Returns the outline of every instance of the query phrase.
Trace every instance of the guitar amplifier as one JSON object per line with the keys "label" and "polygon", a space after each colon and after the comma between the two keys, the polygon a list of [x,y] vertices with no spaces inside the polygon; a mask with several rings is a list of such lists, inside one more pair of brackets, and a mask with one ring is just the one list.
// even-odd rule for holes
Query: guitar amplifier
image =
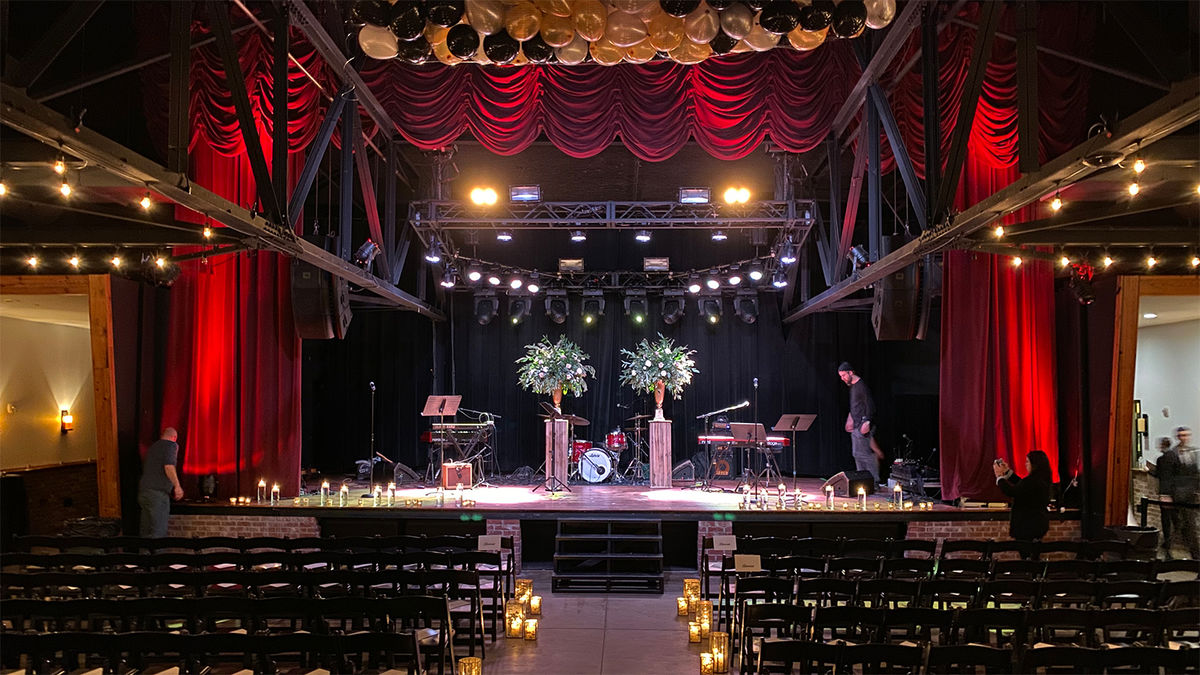
{"label": "guitar amplifier", "polygon": [[472,464],[463,462],[447,462],[442,464],[442,470],[441,474],[442,478],[441,485],[446,490],[454,490],[460,484],[465,488],[469,488],[473,486],[472,475]]}

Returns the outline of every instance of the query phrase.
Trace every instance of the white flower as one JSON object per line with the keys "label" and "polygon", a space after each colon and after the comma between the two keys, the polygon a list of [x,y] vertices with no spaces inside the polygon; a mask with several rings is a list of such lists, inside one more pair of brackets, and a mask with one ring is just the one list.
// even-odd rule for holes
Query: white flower
{"label": "white flower", "polygon": [[645,366],[647,367],[651,367],[652,366],[652,362],[650,360],[646,360],[645,362]]}

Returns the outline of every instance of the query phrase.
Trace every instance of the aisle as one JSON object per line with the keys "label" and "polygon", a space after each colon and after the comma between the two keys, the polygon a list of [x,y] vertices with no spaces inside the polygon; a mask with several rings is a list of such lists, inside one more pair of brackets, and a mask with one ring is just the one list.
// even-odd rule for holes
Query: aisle
{"label": "aisle", "polygon": [[682,579],[696,573],[679,571],[666,573],[666,593],[662,595],[598,594],[550,594],[550,570],[532,570],[523,575],[534,580],[535,593],[543,596],[543,617],[537,642],[528,642],[501,638],[489,645],[484,663],[484,673],[490,675],[535,673],[543,675],[664,675],[668,673],[699,672],[699,646],[687,644],[686,619],[676,616],[675,597],[681,593]]}

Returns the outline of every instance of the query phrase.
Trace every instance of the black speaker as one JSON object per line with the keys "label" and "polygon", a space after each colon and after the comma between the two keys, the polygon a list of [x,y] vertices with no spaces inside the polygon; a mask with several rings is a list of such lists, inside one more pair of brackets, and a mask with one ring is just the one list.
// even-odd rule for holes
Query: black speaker
{"label": "black speaker", "polygon": [[394,466],[394,482],[398,485],[410,482],[418,482],[421,478],[413,469],[402,463],[396,462]]}
{"label": "black speaker", "polygon": [[691,460],[685,460],[675,465],[672,471],[672,480],[694,481],[696,472],[695,467]]}
{"label": "black speaker", "polygon": [[871,320],[877,340],[911,340],[916,338],[921,304],[919,266],[915,263],[882,278],[875,284]]}
{"label": "black speaker", "polygon": [[835,495],[844,497],[857,496],[860,486],[868,495],[875,493],[875,484],[871,472],[861,471],[849,471],[839,473],[833,476],[822,485],[822,494],[826,486],[833,486]]}
{"label": "black speaker", "polygon": [[353,315],[349,305],[349,292],[347,282],[343,279],[303,261],[293,258],[291,268],[291,288],[293,316],[298,336],[303,339],[344,339]]}

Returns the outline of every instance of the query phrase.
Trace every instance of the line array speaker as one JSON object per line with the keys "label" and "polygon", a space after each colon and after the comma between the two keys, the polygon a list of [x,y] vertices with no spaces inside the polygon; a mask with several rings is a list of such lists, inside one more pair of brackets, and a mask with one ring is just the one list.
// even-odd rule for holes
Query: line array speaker
{"label": "line array speaker", "polygon": [[294,321],[298,336],[303,339],[343,339],[346,335],[352,316],[349,301],[348,283],[343,279],[303,261],[293,259],[291,267],[291,292]]}

